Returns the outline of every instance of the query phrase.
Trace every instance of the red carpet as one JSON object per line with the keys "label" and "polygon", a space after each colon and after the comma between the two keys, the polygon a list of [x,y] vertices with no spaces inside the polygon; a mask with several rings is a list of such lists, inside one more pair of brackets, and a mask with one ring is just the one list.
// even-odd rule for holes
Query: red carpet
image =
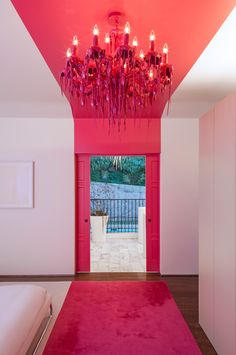
{"label": "red carpet", "polygon": [[189,329],[175,303],[165,283],[161,282],[93,282],[89,281],[85,282],[78,281],[72,283],[62,308],[44,351],[44,355],[62,355],[66,354],[101,355],[170,355],[175,354],[192,355],[201,354]]}

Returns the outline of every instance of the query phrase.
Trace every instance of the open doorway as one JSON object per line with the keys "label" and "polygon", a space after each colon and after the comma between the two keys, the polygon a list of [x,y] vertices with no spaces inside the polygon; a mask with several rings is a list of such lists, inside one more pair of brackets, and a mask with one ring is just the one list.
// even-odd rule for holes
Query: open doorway
{"label": "open doorway", "polygon": [[[90,215],[91,211],[90,204],[90,154],[76,154],[75,157],[75,272],[90,272],[90,256],[91,252],[90,243]],[[146,166],[146,272],[160,272],[160,154],[145,154]]]}
{"label": "open doorway", "polygon": [[90,271],[95,272],[146,272],[146,267],[146,170],[145,156],[92,156],[90,159],[90,259]]}

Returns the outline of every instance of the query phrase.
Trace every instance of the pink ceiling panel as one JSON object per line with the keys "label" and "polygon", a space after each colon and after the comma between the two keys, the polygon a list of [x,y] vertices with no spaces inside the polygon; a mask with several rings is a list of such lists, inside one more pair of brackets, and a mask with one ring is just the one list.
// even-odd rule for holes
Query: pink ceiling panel
{"label": "pink ceiling panel", "polygon": [[[85,54],[86,48],[91,44],[93,24],[98,23],[102,39],[105,34],[110,29],[107,19],[109,12],[117,10],[124,12],[131,25],[131,34],[137,35],[140,45],[144,50],[148,50],[148,38],[151,28],[155,31],[157,38],[157,46],[160,50],[164,42],[168,43],[170,52],[169,59],[174,66],[174,78],[172,92],[176,89],[191,68],[230,12],[236,4],[236,0],[207,0],[203,1],[195,0],[148,0],[105,0],[101,1],[93,0],[86,1],[78,0],[50,1],[46,0],[37,1],[11,0],[26,27],[55,77],[59,82],[59,74],[65,63],[65,52],[71,41],[72,37],[76,33],[80,41],[81,57]],[[167,99],[163,98],[155,103],[151,110],[143,113],[144,117],[160,118]],[[92,111],[81,112],[74,106],[74,117],[93,117]]]}

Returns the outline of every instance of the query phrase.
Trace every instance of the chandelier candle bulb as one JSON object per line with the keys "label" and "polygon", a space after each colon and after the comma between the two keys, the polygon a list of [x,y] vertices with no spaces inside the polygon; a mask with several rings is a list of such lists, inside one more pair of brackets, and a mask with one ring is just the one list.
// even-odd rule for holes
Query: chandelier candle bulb
{"label": "chandelier candle bulb", "polygon": [[67,59],[71,59],[70,58],[72,55],[71,48],[68,48],[66,52],[66,55]]}
{"label": "chandelier candle bulb", "polygon": [[153,51],[154,51],[155,47],[155,34],[153,30],[152,30],[149,37],[150,43],[150,50]]}
{"label": "chandelier candle bulb", "polygon": [[138,45],[138,41],[136,35],[133,39],[132,44],[134,48],[135,46],[135,49]]}
{"label": "chandelier candle bulb", "polygon": [[124,29],[124,45],[128,46],[129,44],[130,27],[130,26],[129,22],[127,22]]}
{"label": "chandelier candle bulb", "polygon": [[78,39],[76,35],[74,35],[72,42],[73,48],[72,46],[73,51],[73,55],[76,56],[77,55],[78,47]]}
{"label": "chandelier candle bulb", "polygon": [[110,54],[110,37],[109,33],[106,33],[105,38],[104,42],[105,40],[106,52],[108,54]]}
{"label": "chandelier candle bulb", "polygon": [[78,39],[76,35],[74,35],[73,40],[72,42],[73,46],[78,46]]}
{"label": "chandelier candle bulb", "polygon": [[144,56],[144,52],[141,48],[139,55],[139,56],[143,61],[145,54]]}
{"label": "chandelier candle bulb", "polygon": [[153,80],[154,74],[153,70],[151,69],[150,68],[149,75],[150,80]]}
{"label": "chandelier candle bulb", "polygon": [[167,43],[165,43],[162,50],[162,64],[167,64],[168,62],[168,47]]}
{"label": "chandelier candle bulb", "polygon": [[99,30],[98,25],[97,27],[96,23],[93,29],[93,46],[97,47],[98,46],[98,42]]}

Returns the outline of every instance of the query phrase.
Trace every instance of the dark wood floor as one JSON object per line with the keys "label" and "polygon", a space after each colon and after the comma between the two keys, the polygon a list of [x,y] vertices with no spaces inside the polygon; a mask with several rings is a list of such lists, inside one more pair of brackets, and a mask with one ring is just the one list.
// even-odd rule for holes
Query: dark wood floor
{"label": "dark wood floor", "polygon": [[68,280],[105,281],[103,280],[113,281],[117,280],[124,281],[149,281],[162,280],[166,281],[172,294],[195,338],[201,350],[204,355],[217,355],[217,354],[198,322],[198,276],[161,276],[157,274],[137,273],[84,273],[73,276],[20,276],[10,277],[0,276],[0,281],[5,282],[12,281],[16,282],[29,281],[63,281]]}

